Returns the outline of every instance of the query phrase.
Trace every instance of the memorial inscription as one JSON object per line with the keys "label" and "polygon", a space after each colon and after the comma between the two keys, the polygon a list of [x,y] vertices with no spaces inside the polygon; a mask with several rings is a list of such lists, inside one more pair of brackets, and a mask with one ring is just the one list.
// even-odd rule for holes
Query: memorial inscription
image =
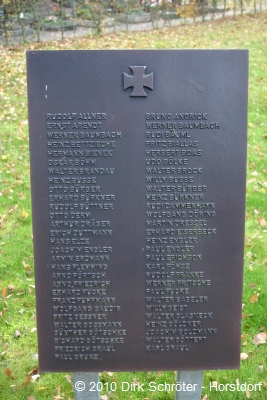
{"label": "memorial inscription", "polygon": [[[33,218],[40,370],[45,371],[71,371],[187,369],[237,368],[239,364],[245,192],[247,72],[247,51],[29,51],[27,55]],[[125,74],[128,67],[133,75]]]}
{"label": "memorial inscription", "polygon": [[[74,113],[47,113],[48,164],[49,184],[50,231],[52,283],[54,355],[55,360],[97,360],[102,352],[115,352],[118,345],[124,343],[126,331],[120,318],[121,307],[116,303],[116,297],[109,294],[111,283],[109,279],[109,263],[112,258],[112,245],[108,246],[108,237],[113,235],[110,214],[114,210],[115,194],[102,192],[101,177],[105,176],[110,180],[114,174],[113,159],[116,155],[117,142],[122,138],[122,131],[102,131],[108,123],[106,113],[99,112],[89,113]],[[100,238],[107,238],[107,245],[103,246]],[[101,161],[108,157],[108,162],[104,167]],[[95,217],[95,211],[100,211]],[[96,244],[94,239],[100,240]],[[112,317],[109,322],[109,313]]]}
{"label": "memorial inscription", "polygon": [[[213,312],[209,312],[208,291],[212,280],[206,279],[204,271],[192,270],[197,261],[203,261],[202,254],[196,254],[196,248],[199,236],[205,236],[206,241],[211,239],[216,233],[217,228],[207,223],[208,218],[216,219],[215,203],[208,199],[208,188],[205,184],[205,171],[201,165],[202,150],[199,145],[196,132],[192,134],[188,129],[220,129],[220,122],[208,122],[208,113],[187,112],[189,113],[146,113],[146,142],[146,174],[146,204],[147,208],[146,269],[146,321],[147,329],[146,338],[148,351],[187,351],[193,347],[188,344],[202,343],[208,341],[208,335],[217,335],[217,327],[211,327],[213,322]],[[200,312],[192,313],[189,306],[199,302]],[[201,175],[201,185],[194,185],[194,175]],[[195,157],[197,157],[197,166],[191,166]]]}

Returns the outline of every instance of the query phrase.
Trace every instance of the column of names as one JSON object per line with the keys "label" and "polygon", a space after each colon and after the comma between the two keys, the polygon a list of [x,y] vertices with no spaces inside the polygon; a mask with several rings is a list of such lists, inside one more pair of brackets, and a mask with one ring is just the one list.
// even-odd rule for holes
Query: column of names
{"label": "column of names", "polygon": [[115,352],[119,345],[124,343],[126,330],[120,317],[121,308],[111,291],[112,282],[109,277],[110,261],[112,261],[113,249],[109,238],[113,236],[112,215],[116,202],[115,193],[106,193],[104,182],[114,179],[116,175],[113,159],[122,136],[121,132],[115,130],[109,131],[107,127],[108,122],[107,114],[102,112],[88,113],[47,113],[47,145],[49,190],[51,271],[54,337],[54,359],[59,360],[97,360],[103,358],[105,353]]}
{"label": "column of names", "polygon": [[146,284],[146,350],[150,352],[175,351],[188,351],[209,340],[209,336],[217,334],[217,328],[213,326],[213,313],[210,308],[209,297],[209,292],[212,282],[205,272],[205,255],[199,242],[199,237],[204,238],[205,243],[213,238],[217,232],[215,225],[216,215],[215,203],[209,198],[209,189],[205,181],[205,169],[202,165],[202,158],[207,156],[199,146],[198,134],[200,130],[202,135],[207,131],[220,129],[220,122],[209,122],[207,113],[145,113],[146,125],[145,142],[146,162],[146,266],[145,270]]}

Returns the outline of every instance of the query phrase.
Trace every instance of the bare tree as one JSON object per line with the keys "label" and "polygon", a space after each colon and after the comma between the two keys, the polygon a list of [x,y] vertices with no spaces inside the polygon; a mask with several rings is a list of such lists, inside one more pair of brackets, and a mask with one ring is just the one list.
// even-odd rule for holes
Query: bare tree
{"label": "bare tree", "polygon": [[76,0],[71,0],[71,4],[72,14],[73,18],[76,18],[77,14],[76,4]]}

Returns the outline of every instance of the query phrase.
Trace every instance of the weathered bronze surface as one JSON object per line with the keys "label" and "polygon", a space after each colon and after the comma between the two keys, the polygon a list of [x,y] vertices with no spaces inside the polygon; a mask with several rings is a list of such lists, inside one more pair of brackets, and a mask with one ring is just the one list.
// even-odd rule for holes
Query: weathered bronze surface
{"label": "weathered bronze surface", "polygon": [[248,53],[244,51],[158,51],[28,51],[27,56],[32,197],[40,370],[45,371],[158,370],[185,370],[235,368],[239,367],[245,194]]}

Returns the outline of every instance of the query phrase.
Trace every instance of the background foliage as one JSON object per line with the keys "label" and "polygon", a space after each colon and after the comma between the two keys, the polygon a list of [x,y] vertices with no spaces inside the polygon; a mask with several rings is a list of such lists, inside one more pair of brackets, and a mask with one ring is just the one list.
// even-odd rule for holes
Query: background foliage
{"label": "background foliage", "polygon": [[55,1],[49,0],[0,0],[0,33],[3,37],[6,45],[15,41],[25,42],[33,36],[39,43],[46,31],[60,31],[62,40],[67,31],[73,32],[82,27],[93,33],[99,34],[106,30],[117,30],[119,27],[128,30],[131,24],[148,22],[155,28],[164,25],[168,25],[198,20],[202,21],[251,12],[261,12],[267,8],[266,0],[59,0]]}

